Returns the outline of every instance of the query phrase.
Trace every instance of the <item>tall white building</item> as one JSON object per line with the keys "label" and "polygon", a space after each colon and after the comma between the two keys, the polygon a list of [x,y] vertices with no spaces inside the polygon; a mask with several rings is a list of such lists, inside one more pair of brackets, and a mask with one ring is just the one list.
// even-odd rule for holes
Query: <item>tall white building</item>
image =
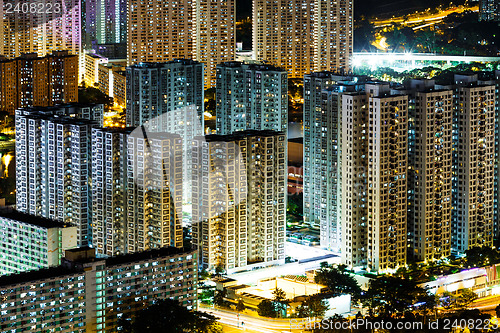
{"label": "tall white building", "polygon": [[183,241],[182,218],[183,164],[182,140],[179,135],[168,133],[158,133],[144,132],[140,129],[136,129],[127,139],[127,203],[127,223],[126,240],[127,252],[133,252],[169,246],[182,247]]}
{"label": "tall white building", "polygon": [[286,140],[285,133],[270,131],[244,131],[224,136],[215,135],[196,138],[193,143],[193,191],[193,242],[200,252],[200,263],[205,267],[211,269],[220,266],[228,271],[235,271],[247,265],[262,266],[284,263],[286,192]]}
{"label": "tall white building", "polygon": [[82,18],[82,43],[85,49],[95,49],[98,44],[127,43],[127,0],[81,0]]}
{"label": "tall white building", "polygon": [[182,139],[184,155],[183,163],[184,167],[183,180],[184,202],[191,202],[191,141],[195,136],[204,135],[204,97],[203,74],[203,64],[192,60],[174,60],[166,63],[144,63],[128,67],[127,72],[127,126],[135,127],[142,126],[149,132],[165,132],[179,134]]}
{"label": "tall white building", "polygon": [[211,135],[198,137],[193,140],[193,176],[192,189],[193,197],[192,214],[193,222],[192,226],[193,244],[199,250],[200,265],[205,268],[211,269],[219,267],[230,270],[247,266],[248,233],[247,216],[247,141],[245,137],[237,138],[230,136],[217,136]]}
{"label": "tall white building", "polygon": [[39,112],[35,109],[18,109],[16,115],[16,207],[21,212],[69,223],[78,226],[77,241],[79,246],[85,246],[91,241],[90,220],[91,220],[89,179],[90,175],[90,139],[91,129],[95,123],[88,120],[55,115],[50,112],[45,113]]}
{"label": "tall white building", "polygon": [[340,221],[337,213],[338,201],[340,197],[338,169],[339,148],[341,131],[340,127],[341,107],[342,103],[341,94],[349,90],[355,89],[355,84],[344,85],[341,81],[349,81],[349,77],[340,76],[330,72],[315,72],[304,76],[304,103],[303,107],[304,127],[304,222],[312,227],[320,230],[320,238],[321,246],[336,251],[340,251]]}
{"label": "tall white building", "polygon": [[390,272],[406,264],[407,242],[407,179],[408,157],[408,96],[391,94],[389,84],[373,82],[365,85],[364,92],[346,93],[342,95],[342,115],[339,119],[340,144],[339,165],[341,196],[339,202],[339,210],[341,225],[342,262],[350,267],[361,267],[378,272]]}
{"label": "tall white building", "polygon": [[341,196],[338,201],[339,212],[337,225],[341,230],[341,253],[342,263],[352,267],[367,267],[368,237],[368,203],[367,199],[368,189],[368,115],[368,97],[364,91],[358,93],[347,93],[342,96],[342,107],[339,122],[339,131],[342,135],[339,146],[341,152],[338,161],[340,179],[339,184]]}
{"label": "tall white building", "polygon": [[247,64],[239,62],[228,62],[217,65],[217,79],[216,102],[217,108],[216,129],[218,134],[227,135],[237,131],[250,130],[270,130],[286,132],[288,127],[288,79],[287,72],[274,66],[262,64]]}
{"label": "tall white building", "polygon": [[349,63],[352,55],[353,9],[353,4],[351,0],[330,1],[324,0],[315,1],[309,0],[279,0],[275,1],[253,0],[253,48],[256,60],[267,61],[288,71],[291,78],[302,78],[304,74],[314,71],[332,70],[338,72],[348,72],[350,67]]}
{"label": "tall white building", "polygon": [[171,134],[143,132],[139,129],[128,128],[124,129],[94,128],[92,132],[92,214],[93,245],[98,254],[115,255],[140,251],[166,246],[183,247],[181,220],[182,200],[182,146],[180,136]]}
{"label": "tall white building", "polygon": [[368,128],[368,232],[368,269],[376,271],[393,271],[400,267],[406,265],[407,247],[407,179],[408,157],[408,97],[404,95],[398,96],[387,94],[384,90],[384,86],[371,86],[367,85],[366,90],[369,95],[368,116],[369,123]]}
{"label": "tall white building", "polygon": [[452,124],[453,90],[441,90],[435,89],[434,81],[412,80],[409,88],[409,127],[408,210],[408,241],[411,257],[417,261],[432,262],[449,256],[451,248],[451,212]]}
{"label": "tall white building", "polygon": [[132,130],[126,129],[115,129],[93,128],[91,141],[92,153],[91,157],[92,165],[92,221],[93,245],[97,254],[116,255],[128,252],[127,243],[128,220],[127,209],[127,170],[128,166],[127,155],[127,139]]}
{"label": "tall white building", "polygon": [[493,169],[494,161],[495,85],[482,85],[472,82],[458,81],[462,78],[456,76],[455,101],[455,108],[453,114],[454,127],[453,132],[452,209],[452,252],[461,253],[472,247],[493,246],[493,196],[494,180]]}

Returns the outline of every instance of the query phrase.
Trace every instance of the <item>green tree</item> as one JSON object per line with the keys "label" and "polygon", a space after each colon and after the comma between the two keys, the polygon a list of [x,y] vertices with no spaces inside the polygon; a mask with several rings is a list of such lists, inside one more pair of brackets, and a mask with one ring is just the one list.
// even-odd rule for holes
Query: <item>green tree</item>
{"label": "green tree", "polygon": [[456,300],[457,302],[455,295],[447,291],[445,292],[443,292],[439,297],[439,299],[438,304],[442,307],[448,310],[455,308]]}
{"label": "green tree", "polygon": [[277,314],[274,305],[272,301],[267,299],[260,302],[257,307],[257,311],[259,315],[265,317],[276,318]]}
{"label": "green tree", "polygon": [[363,300],[364,305],[368,307],[372,312],[385,315],[400,314],[409,311],[415,303],[430,302],[427,291],[421,287],[417,286],[416,282],[412,280],[394,276],[381,276],[370,281],[369,288]]}
{"label": "green tree", "polygon": [[276,305],[278,309],[278,315],[280,316],[285,312],[287,307],[288,301],[286,297],[286,293],[281,289],[280,288],[276,288],[273,292],[274,299],[273,300]]}
{"label": "green tree", "polygon": [[135,315],[121,319],[119,323],[124,333],[150,333],[163,332],[182,333],[186,332],[199,333],[222,333],[222,327],[216,320],[217,318],[208,314],[196,311],[191,311],[184,307],[175,300],[168,299],[164,300],[158,300],[152,305],[135,313]]}
{"label": "green tree", "polygon": [[319,295],[313,295],[308,297],[307,297],[297,309],[299,317],[319,318],[323,317],[328,309],[328,303]]}
{"label": "green tree", "polygon": [[500,252],[494,249],[487,247],[473,247],[465,251],[466,263],[467,267],[482,267],[487,265],[496,263],[500,262]]}
{"label": "green tree", "polygon": [[239,299],[237,304],[236,305],[236,311],[239,312],[243,312],[245,309],[246,308],[244,302],[240,299]]}
{"label": "green tree", "polygon": [[224,307],[226,306],[226,302],[224,298],[225,298],[227,293],[225,289],[221,290],[216,290],[213,300],[214,304],[217,306]]}
{"label": "green tree", "polygon": [[466,309],[479,297],[476,293],[469,289],[463,289],[460,294],[457,298],[456,305],[457,309],[465,310]]}
{"label": "green tree", "polygon": [[326,285],[334,297],[339,296],[345,294],[350,294],[353,299],[356,300],[360,299],[361,293],[361,289],[355,278],[348,272],[346,270],[346,265],[339,265],[337,268],[332,265],[322,264],[320,270],[316,273],[315,280],[316,283]]}

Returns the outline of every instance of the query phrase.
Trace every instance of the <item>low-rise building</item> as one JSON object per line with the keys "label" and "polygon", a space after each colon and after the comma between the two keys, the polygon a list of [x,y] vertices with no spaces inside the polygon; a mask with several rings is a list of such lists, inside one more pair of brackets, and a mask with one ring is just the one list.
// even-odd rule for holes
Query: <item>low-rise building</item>
{"label": "low-rise building", "polygon": [[165,248],[104,259],[95,258],[94,249],[82,248],[67,251],[62,266],[0,277],[0,332],[43,332],[57,330],[61,332],[115,332],[118,328],[118,320],[150,305],[154,299],[175,299],[189,309],[196,309],[197,267],[197,252],[189,252],[175,248]]}
{"label": "low-rise building", "polygon": [[0,211],[0,275],[12,274],[60,265],[65,250],[77,247],[77,227],[68,224],[45,218],[24,214],[8,208],[2,208]]}

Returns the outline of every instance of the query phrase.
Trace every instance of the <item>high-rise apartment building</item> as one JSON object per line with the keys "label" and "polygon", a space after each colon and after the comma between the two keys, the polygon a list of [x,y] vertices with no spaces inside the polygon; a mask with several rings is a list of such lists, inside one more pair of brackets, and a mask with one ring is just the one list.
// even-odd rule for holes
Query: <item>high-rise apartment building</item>
{"label": "high-rise apartment building", "polygon": [[385,86],[381,85],[373,86],[367,84],[366,91],[369,95],[368,116],[368,194],[368,269],[376,271],[393,271],[400,267],[406,265],[407,249],[407,186],[408,151],[408,97],[404,95],[389,95],[384,91]]}
{"label": "high-rise apartment building", "polygon": [[179,136],[160,133],[147,133],[145,138],[142,130],[101,128],[92,128],[92,221],[93,245],[98,254],[113,255],[128,253],[166,246],[183,247],[181,220],[182,199],[182,144]]}
{"label": "high-rise apartment building", "polygon": [[286,132],[288,127],[288,83],[287,72],[274,66],[261,64],[247,64],[239,62],[228,62],[217,65],[217,76],[216,105],[217,109],[216,128],[218,134],[227,135],[237,131],[250,130],[270,130]]}
{"label": "high-rise apartment building", "polygon": [[81,6],[82,14],[82,42],[84,50],[95,49],[98,44],[127,43],[127,0],[82,0]]}
{"label": "high-rise apartment building", "polygon": [[340,179],[337,183],[340,189],[337,203],[339,207],[337,217],[337,227],[341,232],[341,253],[342,263],[352,267],[366,267],[368,255],[368,204],[367,200],[368,190],[368,113],[368,97],[365,92],[354,92],[342,94],[342,108],[339,117],[339,131],[342,136],[339,140],[338,173]]}
{"label": "high-rise apartment building", "polygon": [[78,246],[87,245],[90,241],[91,231],[89,230],[91,213],[90,204],[89,182],[90,170],[90,140],[91,128],[95,123],[89,120],[55,115],[49,110],[45,114],[43,109],[20,109],[16,111],[16,207],[21,212],[56,220],[78,226],[77,241]]}
{"label": "high-rise apartment building", "polygon": [[498,0],[480,0],[479,3],[479,20],[482,21],[499,21],[500,19],[500,6]]}
{"label": "high-rise apartment building", "polygon": [[198,260],[196,252],[189,252],[174,248],[166,248],[102,259],[95,257],[93,248],[67,250],[61,266],[47,269],[0,277],[0,293],[2,297],[2,315],[0,319],[0,330],[14,332],[40,332],[50,330],[65,332],[119,332],[120,318],[132,316],[138,311],[153,304],[153,300],[174,299],[189,309],[197,310],[197,302]]}
{"label": "high-rise apartment building", "polygon": [[340,144],[339,165],[341,196],[338,201],[341,224],[342,262],[351,267],[363,267],[376,272],[392,271],[406,264],[407,244],[407,179],[408,157],[408,97],[404,95],[397,95],[390,92],[389,84],[373,82],[365,85],[364,92],[346,93],[342,95],[342,115],[339,119]]}
{"label": "high-rise apartment building", "polygon": [[206,0],[184,0],[180,1],[162,0],[157,0],[150,2],[131,3],[129,7],[128,45],[127,63],[131,65],[143,62],[164,62],[176,59],[186,59],[191,58],[205,64],[204,78],[205,88],[215,87],[216,79],[216,65],[220,63],[235,60],[236,39],[235,18],[235,0],[220,1]]}
{"label": "high-rise apartment building", "polygon": [[451,245],[451,212],[452,124],[453,90],[437,90],[434,86],[434,81],[412,80],[409,89],[409,131],[408,206],[408,241],[411,256],[418,261],[430,262],[443,259],[450,255]]}
{"label": "high-rise apartment building", "polygon": [[236,14],[235,10],[236,4],[235,0],[220,1],[208,0],[192,0],[193,4],[193,34],[192,38],[194,59],[205,64],[205,88],[216,87],[216,66],[221,63],[235,60],[236,42],[236,33],[235,22]]}
{"label": "high-rise apartment building", "polygon": [[2,1],[3,11],[2,24],[0,27],[0,54],[10,58],[18,57],[26,53],[36,53],[41,58],[51,52],[66,50],[75,55],[79,55],[81,51],[81,6],[79,0],[59,0],[49,3],[53,6],[48,6],[41,11],[30,12],[25,13],[13,10],[9,13],[5,10],[7,1]]}
{"label": "high-rise apartment building", "polygon": [[131,129],[93,128],[91,136],[92,153],[91,157],[92,169],[92,185],[91,189],[92,207],[92,233],[93,245],[97,254],[114,255],[128,253],[127,242],[128,235],[127,196],[127,170],[128,166],[127,155],[127,140]]}
{"label": "high-rise apartment building", "polygon": [[19,101],[17,89],[17,66],[17,62],[13,61],[7,59],[2,57],[0,60],[0,110],[5,111],[12,113],[18,106]]}
{"label": "high-rise apartment building", "polygon": [[54,52],[44,57],[39,57],[35,54],[26,54],[14,59],[5,59],[1,61],[0,68],[0,82],[4,88],[0,94],[0,106],[4,111],[13,112],[16,108],[36,106],[44,107],[59,104],[78,102],[78,57],[70,54],[66,51]]}
{"label": "high-rise apartment building", "polygon": [[286,189],[286,136],[283,132],[265,131],[244,131],[224,136],[214,135],[196,138],[193,142],[193,243],[199,251],[201,265],[206,268],[213,269],[219,266],[228,271],[235,271],[249,265],[262,266],[284,262]]}
{"label": "high-rise apartment building", "polygon": [[6,208],[0,210],[0,276],[3,275],[20,273],[25,271],[51,267],[60,265],[65,250],[77,247],[77,227],[41,217],[35,217]]}
{"label": "high-rise apartment building", "polygon": [[193,197],[192,214],[193,222],[192,226],[193,242],[195,246],[199,251],[200,265],[205,268],[211,268],[220,267],[226,270],[243,267],[247,265],[248,232],[247,227],[247,141],[245,137],[219,136],[211,135],[194,138],[193,143],[193,174],[192,189]]}
{"label": "high-rise apartment building", "polygon": [[168,0],[152,0],[154,1],[134,2],[129,2],[128,13],[128,43],[127,62],[129,66],[143,62],[164,62],[176,59],[184,59],[191,58],[193,53],[192,33],[193,29],[193,0],[172,1]]}
{"label": "high-rise apartment building", "polygon": [[144,63],[128,67],[126,80],[127,88],[127,126],[134,127],[143,126],[147,132],[166,132],[181,135],[184,153],[183,164],[183,193],[185,202],[191,202],[191,141],[195,136],[204,135],[204,98],[203,75],[203,64],[192,60],[175,60],[165,63]]}
{"label": "high-rise apartment building", "polygon": [[495,85],[481,85],[476,82],[459,82],[462,78],[456,76],[455,99],[455,108],[453,114],[453,141],[452,200],[452,252],[461,253],[472,247],[493,246],[493,217],[494,161]]}
{"label": "high-rise apartment building", "polygon": [[183,169],[183,145],[181,137],[177,134],[144,132],[139,127],[127,137],[127,203],[127,225],[126,238],[127,253],[168,246],[183,247],[182,215]]}
{"label": "high-rise apartment building", "polygon": [[274,1],[254,0],[253,5],[253,49],[257,60],[269,62],[287,70],[291,78],[302,78],[304,74],[316,71],[331,70],[337,72],[348,72],[350,67],[349,63],[352,54],[353,4],[351,0],[342,0],[334,2],[323,0],[318,1],[304,0],[282,0]]}
{"label": "high-rise apartment building", "polygon": [[[304,103],[303,107],[304,121],[304,222],[314,228],[320,229],[320,238],[321,246],[338,251],[340,247],[340,226],[337,216],[338,183],[337,172],[339,122],[339,117],[341,102],[338,101],[339,95],[345,88],[337,86],[338,81],[348,78],[329,72],[316,72],[304,76]],[[334,87],[338,89],[327,90]]]}

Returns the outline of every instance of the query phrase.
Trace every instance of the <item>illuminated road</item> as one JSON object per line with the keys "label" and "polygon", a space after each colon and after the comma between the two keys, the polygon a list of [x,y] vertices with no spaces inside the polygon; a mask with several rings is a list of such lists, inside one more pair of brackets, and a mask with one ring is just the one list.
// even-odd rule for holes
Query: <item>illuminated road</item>
{"label": "illuminated road", "polygon": [[9,141],[0,141],[0,150],[14,150],[15,148],[15,141],[13,140]]}
{"label": "illuminated road", "polygon": [[453,13],[461,13],[467,10],[475,12],[479,11],[479,7],[477,6],[464,7],[466,6],[453,7],[435,14],[423,13],[413,14],[406,22],[404,16],[381,20],[374,20],[370,23],[374,24],[375,28],[378,28],[386,26],[391,26],[393,23],[407,25],[422,23],[423,24],[433,22],[431,23],[436,23],[440,21],[447,16]]}
{"label": "illuminated road", "polygon": [[471,308],[479,309],[479,310],[483,311],[494,310],[500,303],[500,295],[495,295],[497,296],[492,296],[481,298],[475,301],[470,307]]}
{"label": "illuminated road", "polygon": [[[299,327],[299,324],[286,319],[264,319],[242,314],[239,315],[240,327],[241,327],[248,332],[271,333],[292,332],[302,332],[302,329],[291,329],[291,325],[298,325],[295,327]],[[225,325],[236,327],[238,326],[238,315],[234,312],[216,309],[201,307],[197,310],[209,313],[219,318],[218,321]]]}

